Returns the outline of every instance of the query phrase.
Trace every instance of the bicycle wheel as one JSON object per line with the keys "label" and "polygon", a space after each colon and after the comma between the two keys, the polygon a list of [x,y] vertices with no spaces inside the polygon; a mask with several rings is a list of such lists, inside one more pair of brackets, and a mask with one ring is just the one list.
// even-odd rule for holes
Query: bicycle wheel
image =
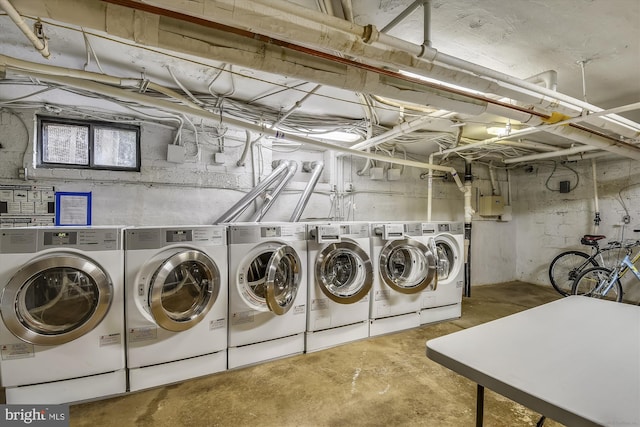
{"label": "bicycle wheel", "polygon": [[574,282],[572,289],[572,294],[577,295],[581,295],[614,301],[621,302],[623,297],[623,293],[622,286],[618,278],[616,280],[611,288],[603,295],[600,290],[596,292],[598,285],[609,280],[612,270],[602,267],[594,267],[583,271]]}
{"label": "bicycle wheel", "polygon": [[549,278],[552,285],[561,295],[565,296],[570,295],[573,283],[576,278],[584,269],[592,267],[597,267],[598,263],[589,255],[581,251],[574,250],[561,253],[553,259],[549,267]]}

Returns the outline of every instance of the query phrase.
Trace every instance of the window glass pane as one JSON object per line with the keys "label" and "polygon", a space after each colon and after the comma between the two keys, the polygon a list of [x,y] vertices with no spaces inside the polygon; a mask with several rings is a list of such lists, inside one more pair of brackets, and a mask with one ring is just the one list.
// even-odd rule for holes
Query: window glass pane
{"label": "window glass pane", "polygon": [[98,166],[112,166],[134,168],[137,166],[137,132],[129,130],[114,128],[96,127],[94,135],[94,163]]}
{"label": "window glass pane", "polygon": [[89,165],[89,128],[86,126],[81,126],[62,124],[51,124],[45,123],[43,126],[42,149],[42,161],[45,163],[57,163],[62,164],[85,165]]}

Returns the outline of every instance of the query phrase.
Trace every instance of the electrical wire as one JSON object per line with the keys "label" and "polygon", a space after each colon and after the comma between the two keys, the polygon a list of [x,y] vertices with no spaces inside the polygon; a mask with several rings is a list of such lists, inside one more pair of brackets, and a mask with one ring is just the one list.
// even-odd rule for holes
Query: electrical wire
{"label": "electrical wire", "polygon": [[[558,163],[559,162],[553,161],[553,168],[551,173],[545,182],[545,186],[549,191],[553,191],[558,192],[561,190],[549,187],[549,182],[552,177],[556,171]],[[560,164],[574,173],[576,177],[576,184],[572,187],[570,187],[569,191],[572,191],[578,186],[580,177],[579,176],[578,172],[564,163]]]}

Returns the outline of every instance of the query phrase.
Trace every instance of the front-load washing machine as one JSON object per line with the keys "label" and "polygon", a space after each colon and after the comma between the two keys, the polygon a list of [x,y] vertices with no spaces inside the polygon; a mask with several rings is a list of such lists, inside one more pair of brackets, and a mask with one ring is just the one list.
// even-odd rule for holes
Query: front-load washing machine
{"label": "front-load washing machine", "polygon": [[464,278],[464,224],[460,222],[435,222],[433,223],[423,223],[422,227],[425,238],[435,238],[438,264],[438,277],[437,288],[431,292],[423,292],[422,307],[420,314],[421,324],[429,323],[461,317],[461,307]]}
{"label": "front-load washing machine", "polygon": [[0,324],[0,376],[2,387],[6,388],[6,401],[10,404],[56,404],[83,401],[124,393],[126,389],[124,328],[122,229],[114,227],[47,227],[43,228],[0,228],[0,307],[2,320]]}
{"label": "front-load washing machine", "polygon": [[227,262],[226,228],[222,226],[172,226],[168,227],[141,227],[125,229],[125,287],[127,334],[127,362],[130,392],[206,375],[227,370]]}
{"label": "front-load washing machine", "polygon": [[304,352],[304,334],[306,325],[307,282],[306,225],[298,223],[229,224],[229,335],[228,364],[230,369]]}
{"label": "front-load washing machine", "polygon": [[309,288],[308,299],[307,330],[305,336],[305,350],[310,352],[369,337],[369,309],[370,297],[373,280],[373,269],[370,257],[370,228],[368,223],[332,223],[308,225],[308,282]]}
{"label": "front-load washing machine", "polygon": [[374,272],[373,290],[370,307],[370,337],[420,326],[420,312],[422,305],[422,292],[428,289],[435,290],[437,283],[435,247],[421,242],[418,238],[422,236],[421,223],[371,223],[371,254]]}

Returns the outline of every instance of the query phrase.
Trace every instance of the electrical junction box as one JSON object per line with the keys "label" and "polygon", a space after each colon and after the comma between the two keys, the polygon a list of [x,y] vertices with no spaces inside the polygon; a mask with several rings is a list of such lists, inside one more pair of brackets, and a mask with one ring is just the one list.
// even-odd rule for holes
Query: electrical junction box
{"label": "electrical junction box", "polygon": [[384,168],[370,168],[369,171],[371,180],[384,180]]}
{"label": "electrical junction box", "polygon": [[401,169],[396,169],[392,168],[387,170],[387,179],[390,181],[400,180],[401,176]]}
{"label": "electrical junction box", "polygon": [[504,200],[502,196],[481,196],[479,201],[478,212],[479,216],[498,216],[504,214]]}
{"label": "electrical junction box", "polygon": [[186,153],[185,147],[180,145],[170,144],[167,148],[167,161],[174,163],[184,163],[185,159],[185,151]]}

